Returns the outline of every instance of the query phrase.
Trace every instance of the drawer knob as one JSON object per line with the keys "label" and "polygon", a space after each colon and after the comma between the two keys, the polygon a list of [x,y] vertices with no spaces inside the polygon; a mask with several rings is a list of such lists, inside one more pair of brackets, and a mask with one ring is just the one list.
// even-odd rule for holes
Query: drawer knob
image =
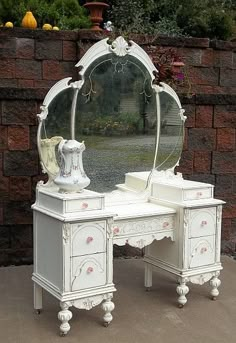
{"label": "drawer knob", "polygon": [[84,209],[88,208],[88,203],[82,203],[82,207],[81,205],[82,209]]}
{"label": "drawer knob", "polygon": [[197,192],[197,197],[201,197],[202,196],[202,192]]}
{"label": "drawer knob", "polygon": [[168,222],[164,222],[163,224],[163,228],[165,228],[169,226],[169,223]]}
{"label": "drawer knob", "polygon": [[87,272],[87,274],[89,274],[93,272],[93,267],[88,267]]}
{"label": "drawer knob", "polygon": [[87,239],[87,242],[88,244],[94,240],[93,237],[89,236]]}
{"label": "drawer knob", "polygon": [[207,221],[205,220],[204,219],[201,223],[201,226],[203,226],[207,225]]}
{"label": "drawer knob", "polygon": [[201,253],[202,254],[206,252],[207,252],[207,248],[205,247],[201,248],[200,254]]}
{"label": "drawer knob", "polygon": [[120,230],[119,231],[119,227],[115,227],[113,230],[114,235],[115,234],[118,234]]}

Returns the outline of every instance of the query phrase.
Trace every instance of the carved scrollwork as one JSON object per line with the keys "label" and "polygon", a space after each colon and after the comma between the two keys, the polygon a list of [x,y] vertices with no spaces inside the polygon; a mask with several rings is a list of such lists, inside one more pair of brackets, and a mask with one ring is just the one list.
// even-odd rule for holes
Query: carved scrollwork
{"label": "carved scrollwork", "polygon": [[207,282],[212,278],[213,274],[214,273],[206,273],[204,274],[203,274],[192,276],[189,277],[189,281],[194,284],[197,284],[202,285],[206,282]]}
{"label": "carved scrollwork", "polygon": [[67,244],[69,240],[70,234],[70,225],[69,223],[65,223],[63,226],[63,240],[64,244]]}
{"label": "carved scrollwork", "polygon": [[120,36],[115,40],[112,43],[109,48],[111,52],[115,53],[118,56],[124,56],[130,53],[132,46],[130,46],[124,38]]}
{"label": "carved scrollwork", "polygon": [[73,301],[73,306],[79,309],[82,309],[89,310],[98,305],[105,299],[106,299],[106,295],[95,295],[97,296],[89,297],[85,298],[76,300]]}
{"label": "carved scrollwork", "polygon": [[115,222],[113,228],[114,237],[115,236],[119,236],[133,233],[138,234],[142,233],[143,234],[155,231],[159,228],[160,230],[173,229],[174,223],[174,217],[172,216],[167,216],[165,217],[152,219],[142,220],[131,221],[119,222]]}

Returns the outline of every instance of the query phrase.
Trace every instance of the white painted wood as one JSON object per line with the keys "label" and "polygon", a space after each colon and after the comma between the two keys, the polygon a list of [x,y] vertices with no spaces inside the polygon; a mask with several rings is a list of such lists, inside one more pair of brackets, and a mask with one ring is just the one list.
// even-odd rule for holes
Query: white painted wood
{"label": "white painted wood", "polygon": [[42,304],[43,291],[41,286],[40,286],[36,283],[34,281],[34,309],[37,309],[35,310],[40,311],[42,308],[43,307]]}
{"label": "white painted wood", "polygon": [[189,257],[189,268],[193,268],[212,264],[215,262],[215,235],[211,236],[209,236],[197,238],[193,238],[189,240],[189,250],[190,254]]}
{"label": "white painted wood", "polygon": [[[34,284],[34,307],[39,311],[42,307],[42,289],[46,290],[60,301],[61,310],[58,314],[61,335],[66,335],[70,329],[69,321],[72,317],[71,307],[89,310],[101,303],[105,313],[103,319],[106,326],[112,321],[112,312],[115,306],[111,299],[116,289],[113,283],[113,244],[123,245],[128,244],[134,247],[145,248],[145,268],[144,283],[146,288],[151,288],[153,267],[158,267],[175,275],[179,284],[176,289],[178,296],[178,303],[181,308],[186,304],[189,290],[187,283],[191,282],[201,285],[210,280],[212,299],[219,295],[218,289],[221,282],[218,277],[222,268],[220,261],[220,251],[222,208],[223,202],[213,198],[214,185],[184,180],[180,173],[174,174],[174,166],[167,170],[155,171],[155,162],[158,151],[158,143],[160,136],[160,117],[159,92],[166,92],[175,100],[179,108],[178,114],[183,124],[186,118],[178,97],[174,90],[164,83],[150,85],[156,94],[156,116],[157,124],[155,154],[153,169],[149,171],[125,174],[125,183],[117,186],[118,190],[105,194],[81,189],[89,183],[82,167],[82,156],[73,155],[75,146],[81,154],[85,145],[74,141],[76,99],[79,90],[83,85],[85,71],[96,59],[106,55],[114,54],[116,58],[128,55],[136,57],[145,67],[153,82],[156,69],[144,50],[132,41],[128,43],[122,37],[118,37],[111,45],[107,39],[98,42],[86,53],[76,66],[82,67],[79,72],[81,80],[70,83],[70,78],[59,81],[48,93],[38,116],[40,121],[37,138],[40,156],[45,170],[49,176],[49,181],[46,185],[39,181],[36,190],[36,202],[32,207],[34,211],[34,271],[32,277]],[[43,124],[48,114],[48,106],[61,91],[71,87],[75,89],[71,111],[71,141],[65,141],[63,137],[55,137],[41,141]],[[68,154],[59,171],[56,159],[55,142],[63,142],[67,149],[60,146],[62,155]],[[77,180],[78,175],[83,178],[86,184]],[[47,152],[50,152],[51,161],[47,160]],[[79,186],[75,189],[72,184],[78,182]],[[52,181],[56,179],[59,187]],[[171,121],[176,122],[172,115]],[[47,161],[54,166],[47,165]],[[74,161],[74,157],[80,161]]]}
{"label": "white painted wood", "polygon": [[89,254],[95,254],[101,252],[106,252],[106,226],[105,222],[98,223],[94,222],[96,223],[74,224],[72,226],[72,232],[73,236],[72,241],[72,256],[77,256]]}
{"label": "white painted wood", "polygon": [[189,236],[190,238],[197,237],[207,236],[215,234],[216,230],[216,207],[212,207],[208,208],[191,210],[190,213],[189,232]]}
{"label": "white painted wood", "polygon": [[101,286],[105,285],[106,281],[106,253],[98,253],[100,254],[87,255],[78,257],[74,257],[71,259],[72,267],[72,280],[71,289],[72,291]]}

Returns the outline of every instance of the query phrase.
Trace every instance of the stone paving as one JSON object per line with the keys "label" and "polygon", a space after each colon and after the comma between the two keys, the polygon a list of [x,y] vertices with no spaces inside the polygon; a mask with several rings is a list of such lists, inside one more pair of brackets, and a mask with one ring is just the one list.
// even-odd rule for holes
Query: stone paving
{"label": "stone paving", "polygon": [[157,269],[154,273],[153,287],[151,292],[145,292],[143,285],[144,266],[141,259],[117,259],[114,263],[114,280],[118,291],[114,295],[114,302],[116,307],[113,313],[114,317],[113,321],[108,328],[102,327],[102,320],[103,312],[100,305],[89,311],[72,308],[73,317],[70,322],[71,330],[67,336],[63,338],[59,336],[59,322],[56,315],[59,310],[58,301],[45,292],[44,297],[44,308],[40,315],[35,314],[33,308],[32,283],[31,278],[32,266],[8,267],[0,268],[0,343],[55,343],[60,342],[75,343],[93,343],[97,342],[110,343],[145,343],[227,343],[235,341],[236,333],[236,261],[223,255],[222,260],[224,269],[221,275],[222,284],[220,288],[220,295],[217,301],[210,301],[209,296],[209,284],[201,286],[190,284],[190,292],[188,296],[188,302],[183,309],[179,309],[176,304],[177,295],[175,291],[176,283],[172,276]]}

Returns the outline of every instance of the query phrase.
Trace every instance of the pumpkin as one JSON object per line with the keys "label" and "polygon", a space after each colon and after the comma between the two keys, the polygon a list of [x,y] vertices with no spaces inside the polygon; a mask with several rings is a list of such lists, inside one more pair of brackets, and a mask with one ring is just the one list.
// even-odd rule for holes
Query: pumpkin
{"label": "pumpkin", "polygon": [[47,23],[45,24],[44,24],[42,28],[45,30],[52,30],[52,25],[51,25]]}
{"label": "pumpkin", "polygon": [[21,24],[22,26],[22,27],[26,28],[33,29],[37,28],[37,22],[31,11],[27,11],[23,19]]}
{"label": "pumpkin", "polygon": [[5,22],[5,27],[12,28],[13,28],[13,23],[11,22],[7,22],[6,24]]}
{"label": "pumpkin", "polygon": [[53,26],[52,30],[59,31],[59,27],[55,26]]}

